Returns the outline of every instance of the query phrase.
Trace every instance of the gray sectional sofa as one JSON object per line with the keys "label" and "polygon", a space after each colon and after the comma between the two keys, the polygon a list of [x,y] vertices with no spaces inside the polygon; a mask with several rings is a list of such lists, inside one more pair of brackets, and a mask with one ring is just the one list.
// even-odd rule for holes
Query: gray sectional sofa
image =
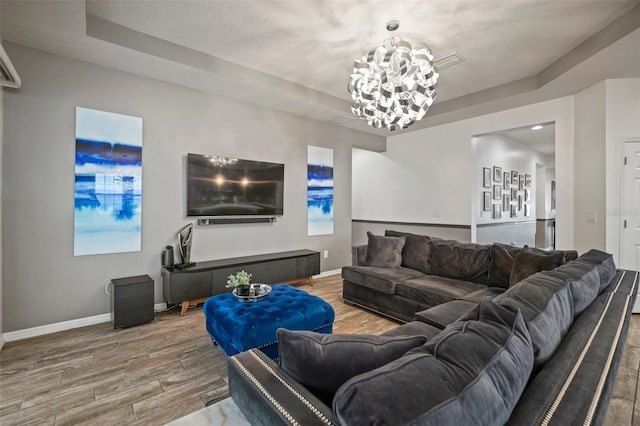
{"label": "gray sectional sofa", "polygon": [[[280,363],[274,363],[258,350],[250,350],[229,359],[229,384],[231,396],[252,424],[347,425],[502,425],[570,425],[603,424],[625,340],[638,284],[638,272],[616,269],[611,255],[594,249],[568,262],[566,252],[547,253],[504,246],[494,249],[512,252],[495,265],[486,265],[486,278],[479,277],[477,269],[458,263],[455,278],[424,280],[430,273],[412,277],[403,264],[419,261],[441,273],[442,264],[407,253],[398,264],[397,249],[386,251],[403,239],[401,253],[408,241],[407,235],[397,235],[390,239],[371,240],[367,250],[375,249],[365,258],[382,274],[361,274],[377,292],[388,295],[393,287],[403,298],[396,306],[381,297],[375,301],[377,310],[410,319],[410,309],[414,306],[415,319],[378,336],[348,335],[318,335],[312,332],[279,331]],[[445,242],[454,258],[474,247],[460,247],[460,243]],[[399,291],[405,281],[414,281],[405,288],[424,289],[428,298]],[[354,267],[344,267],[345,284],[353,278]],[[491,260],[492,247],[477,247]],[[456,280],[465,282],[455,291],[443,287],[458,285]],[[476,266],[481,258],[466,253]]]}

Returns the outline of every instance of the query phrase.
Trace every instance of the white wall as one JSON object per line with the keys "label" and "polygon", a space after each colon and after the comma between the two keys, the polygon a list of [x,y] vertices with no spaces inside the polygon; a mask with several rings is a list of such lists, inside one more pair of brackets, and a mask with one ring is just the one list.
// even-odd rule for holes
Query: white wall
{"label": "white wall", "polygon": [[604,249],[605,237],[605,163],[603,159],[605,155],[605,83],[601,82],[575,95],[575,220],[574,224],[575,234],[575,248],[580,254],[592,248]]}
{"label": "white wall", "polygon": [[471,139],[476,135],[525,126],[534,123],[555,121],[556,125],[556,162],[564,167],[557,173],[557,248],[566,249],[573,247],[573,139],[574,129],[573,96],[556,99],[501,112],[389,137],[387,141],[388,152],[379,154],[367,152],[354,152],[353,177],[353,219],[471,225],[475,226],[472,208],[478,205],[472,194],[476,189],[475,177],[478,172],[474,169]]}
{"label": "white wall", "polygon": [[[384,143],[379,137],[173,85],[15,45],[7,44],[7,49],[23,80],[20,92],[4,92],[4,218],[4,259],[4,284],[3,316],[5,332],[91,316],[109,312],[109,299],[102,289],[108,279],[148,273],[155,281],[155,302],[161,302],[160,251],[166,244],[176,244],[176,230],[195,219],[185,217],[185,155],[190,152],[285,163],[285,215],[274,224],[257,224],[195,227],[192,260],[198,261],[305,248],[329,251],[329,259],[322,259],[322,271],[333,270],[350,263],[351,223],[351,144],[363,146]],[[75,106],[79,106],[143,117],[143,183],[142,252],[74,257],[73,253],[75,120]],[[335,216],[334,235],[307,237],[306,204],[307,144],[334,148]]]}
{"label": "white wall", "polygon": [[622,157],[621,144],[630,139],[640,140],[640,78],[629,79],[605,80],[605,127],[604,138],[606,161],[605,177],[606,181],[605,187],[606,193],[605,197],[606,211],[606,232],[605,241],[606,251],[614,254],[614,260],[618,258],[619,251],[620,207],[619,202],[620,172]]}

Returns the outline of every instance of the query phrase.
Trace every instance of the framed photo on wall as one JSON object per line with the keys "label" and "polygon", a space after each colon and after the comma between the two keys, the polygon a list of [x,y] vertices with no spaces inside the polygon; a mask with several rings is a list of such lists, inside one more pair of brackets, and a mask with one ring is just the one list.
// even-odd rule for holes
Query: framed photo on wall
{"label": "framed photo on wall", "polygon": [[501,185],[494,185],[493,188],[493,199],[496,200],[500,200],[501,198],[501,189],[502,191]]}
{"label": "framed photo on wall", "polygon": [[531,175],[527,174],[525,174],[525,187],[530,187],[531,185]]}
{"label": "framed photo on wall", "polygon": [[503,194],[502,199],[503,212],[504,211],[509,211],[510,199],[510,195],[508,194]]}
{"label": "framed photo on wall", "polygon": [[491,209],[491,194],[489,191],[485,191],[484,193],[483,191],[483,211],[490,211]]}
{"label": "framed photo on wall", "polygon": [[508,190],[510,186],[511,182],[511,176],[509,172],[504,172],[503,179],[503,189]]}
{"label": "framed photo on wall", "polygon": [[556,183],[555,181],[551,181],[551,209],[556,209]]}
{"label": "framed photo on wall", "polygon": [[531,200],[531,190],[529,189],[525,189],[524,192],[524,201],[527,202]]}
{"label": "framed photo on wall", "polygon": [[493,178],[494,182],[502,182],[502,171],[501,167],[494,166],[493,169]]}
{"label": "framed photo on wall", "polygon": [[518,184],[518,179],[519,173],[516,171],[511,171],[511,180],[512,184]]}
{"label": "framed photo on wall", "polygon": [[524,175],[519,175],[518,185],[518,189],[521,190],[524,188],[525,179]]}
{"label": "framed photo on wall", "polygon": [[483,168],[483,187],[488,188],[492,187],[491,186],[491,170],[492,169],[484,167],[486,168]]}
{"label": "framed photo on wall", "polygon": [[530,216],[530,206],[529,204],[525,204],[524,207],[524,216],[526,217]]}
{"label": "framed photo on wall", "polygon": [[511,199],[512,201],[516,201],[517,197],[517,190],[516,188],[512,188],[511,191]]}
{"label": "framed photo on wall", "polygon": [[520,195],[518,197],[518,210],[521,211],[522,211],[523,207],[523,197],[524,196]]}
{"label": "framed photo on wall", "polygon": [[499,204],[493,204],[492,217],[494,219],[500,219],[501,217],[501,205]]}
{"label": "framed photo on wall", "polygon": [[516,207],[518,207],[514,204],[510,205],[510,217],[517,217],[517,212]]}

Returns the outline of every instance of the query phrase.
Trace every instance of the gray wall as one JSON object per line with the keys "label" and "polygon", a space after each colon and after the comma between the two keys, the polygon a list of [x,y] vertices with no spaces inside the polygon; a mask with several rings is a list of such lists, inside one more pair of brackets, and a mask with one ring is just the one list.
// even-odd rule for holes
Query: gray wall
{"label": "gray wall", "polygon": [[[3,315],[5,332],[96,315],[109,312],[109,299],[104,290],[105,283],[112,278],[148,273],[155,281],[155,301],[161,303],[160,252],[164,245],[176,243],[176,230],[195,219],[185,217],[185,155],[190,152],[285,163],[285,215],[274,224],[195,226],[192,260],[198,261],[306,248],[329,251],[329,258],[322,260],[322,271],[333,270],[350,263],[351,229],[351,146],[380,145],[383,138],[173,85],[15,45],[7,44],[7,49],[23,80],[22,90],[5,93],[3,227],[4,257],[4,290]],[[142,248],[141,252],[73,257],[73,229],[75,129],[75,106],[79,106],[143,117],[143,193]],[[306,210],[306,157],[308,144],[334,148],[335,214],[334,235],[307,237]]]}

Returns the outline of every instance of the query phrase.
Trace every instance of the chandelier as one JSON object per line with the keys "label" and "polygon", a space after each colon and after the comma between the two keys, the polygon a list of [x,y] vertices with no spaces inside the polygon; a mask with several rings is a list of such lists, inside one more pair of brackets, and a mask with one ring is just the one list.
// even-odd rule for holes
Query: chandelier
{"label": "chandelier", "polygon": [[433,56],[428,46],[422,43],[414,47],[408,42],[393,34],[399,27],[399,21],[388,21],[386,28],[391,32],[391,37],[380,46],[364,53],[360,60],[355,60],[348,88],[353,100],[352,110],[353,114],[367,121],[369,125],[378,128],[385,127],[392,131],[398,128],[405,128],[422,119],[437,96],[435,90],[439,75],[433,63]]}

